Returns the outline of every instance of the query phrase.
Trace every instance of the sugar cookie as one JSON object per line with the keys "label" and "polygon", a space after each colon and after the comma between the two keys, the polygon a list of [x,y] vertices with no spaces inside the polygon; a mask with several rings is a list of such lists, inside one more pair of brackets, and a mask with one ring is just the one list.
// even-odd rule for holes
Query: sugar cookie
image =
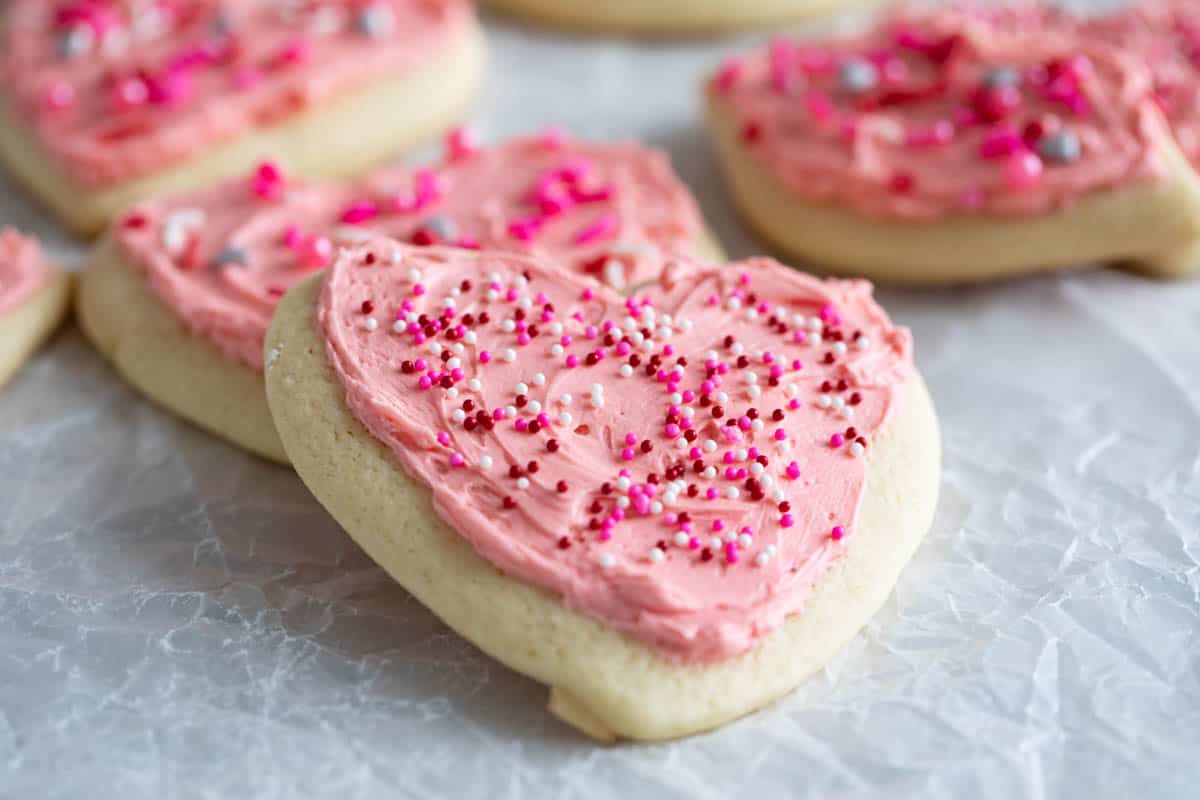
{"label": "sugar cookie", "polygon": [[550,710],[594,738],[665,739],[716,727],[777,699],[826,662],[882,604],[931,521],[938,486],[940,443],[932,405],[912,362],[909,333],[892,325],[862,281],[819,281],[763,259],[722,267],[677,262],[665,271],[666,281],[628,299],[537,259],[514,255],[403,247],[378,239],[343,254],[326,273],[301,283],[284,298],[268,332],[267,393],[277,428],[300,477],[365,550],[450,626],[502,662],[551,686]]}
{"label": "sugar cookie", "polygon": [[749,222],[779,248],[827,268],[887,280],[918,283],[969,281],[1098,261],[1126,261],[1152,274],[1175,277],[1200,269],[1191,251],[1200,243],[1200,181],[1175,142],[1152,94],[1152,78],[1137,57],[1054,25],[1035,27],[1033,12],[1012,11],[1000,18],[967,9],[888,18],[859,38],[804,43],[780,38],[764,51],[726,61],[706,86],[711,128],[733,191]]}
{"label": "sugar cookie", "polygon": [[683,249],[713,255],[717,247],[707,238],[697,206],[662,154],[631,144],[600,145],[574,141],[554,132],[483,149],[465,131],[452,134],[445,160],[425,170],[388,169],[352,183],[304,185],[288,180],[277,167],[266,163],[250,177],[214,188],[147,203],[126,216],[97,248],[80,285],[79,312],[84,330],[132,383],[170,409],[206,429],[271,459],[286,460],[270,421],[262,390],[262,343],[274,306],[289,286],[329,263],[338,248],[363,239],[369,227],[417,244],[450,244],[551,254],[569,268],[622,288],[656,278],[662,252]]}
{"label": "sugar cookie", "polygon": [[466,0],[370,0],[347,7],[329,3],[266,3],[253,0],[125,3],[77,1],[11,0],[3,14],[0,36],[0,161],[78,233],[95,234],[120,211],[138,201],[240,174],[270,153],[287,168],[311,178],[352,175],[450,127],[463,113],[482,76],[483,39]]}
{"label": "sugar cookie", "polygon": [[536,23],[590,32],[612,32],[658,36],[717,34],[781,24],[861,5],[866,0],[743,0],[737,3],[720,0],[608,0],[602,2],[587,2],[583,0],[486,0],[485,5]]}
{"label": "sugar cookie", "polygon": [[2,228],[0,232],[0,385],[6,382],[45,339],[57,329],[65,316],[69,304],[70,284],[68,275],[48,265],[44,260],[38,242],[22,236],[12,228]]}

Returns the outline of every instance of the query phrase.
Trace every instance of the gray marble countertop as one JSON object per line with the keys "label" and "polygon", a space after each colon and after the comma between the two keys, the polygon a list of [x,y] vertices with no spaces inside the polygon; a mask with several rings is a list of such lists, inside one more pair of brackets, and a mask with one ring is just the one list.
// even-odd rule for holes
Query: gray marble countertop
{"label": "gray marble countertop", "polygon": [[[879,292],[892,315],[915,331],[918,359],[938,404],[945,435],[945,470],[937,522],[881,614],[824,671],[779,705],[715,733],[664,745],[596,747],[545,713],[545,689],[505,669],[450,632],[366,558],[288,471],[248,457],[163,414],[121,383],[72,328],[65,331],[0,394],[0,798],[139,798],[650,797],[1195,798],[1200,776],[1200,284],[1166,285],[1107,269],[1083,270],[968,289]],[[695,79],[736,43],[636,43],[545,35],[491,22],[493,69],[474,122],[485,137],[497,138],[555,123],[594,138],[638,137],[668,149],[732,255],[758,250],[729,205],[699,119]],[[82,250],[7,184],[0,186],[0,218],[45,234],[57,254],[77,262]]]}

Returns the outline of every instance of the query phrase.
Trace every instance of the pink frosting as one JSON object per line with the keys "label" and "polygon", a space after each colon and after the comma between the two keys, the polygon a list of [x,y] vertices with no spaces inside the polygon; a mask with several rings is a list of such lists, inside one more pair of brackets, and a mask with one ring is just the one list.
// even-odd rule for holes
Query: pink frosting
{"label": "pink frosting", "polygon": [[37,240],[24,237],[11,227],[0,228],[0,313],[7,313],[22,305],[48,281],[51,274],[50,269],[43,259],[40,246]]}
{"label": "pink frosting", "polygon": [[1136,181],[1154,180],[1164,172],[1156,149],[1167,129],[1151,98],[1151,78],[1132,55],[1074,35],[1064,26],[1038,25],[1042,12],[1032,9],[987,13],[957,9],[889,17],[861,37],[812,43],[780,39],[763,51],[727,61],[710,82],[709,92],[735,116],[743,147],[790,191],[809,200],[841,204],[872,216],[920,220],[977,212],[1005,215],[1041,214],[1070,205],[1081,196]]}
{"label": "pink frosting", "polygon": [[404,472],[432,489],[435,512],[504,573],[552,591],[569,607],[598,618],[676,660],[709,662],[742,653],[804,606],[814,582],[853,545],[869,447],[896,409],[912,372],[910,335],[890,322],[863,281],[819,281],[762,258],[720,268],[682,261],[667,266],[665,281],[628,300],[536,258],[442,248],[421,250],[378,239],[346,252],[330,268],[319,303],[319,323],[349,408],[371,433],[391,449]]}
{"label": "pink frosting", "polygon": [[[1154,95],[1170,121],[1180,145],[1193,164],[1200,165],[1200,8],[1194,0],[1152,0],[1112,14],[1075,21],[1081,36],[1094,40],[1102,40],[1135,54],[1150,68],[1154,78]],[[1072,24],[1067,17],[1059,17],[1058,22]]]}
{"label": "pink frosting", "polygon": [[694,200],[672,171],[666,155],[634,144],[590,144],[550,133],[489,148],[479,148],[462,132],[454,133],[446,159],[426,169],[389,168],[352,184],[294,185],[267,164],[251,178],[149,203],[135,210],[118,225],[117,241],[128,260],[147,274],[154,294],[195,333],[208,339],[230,357],[261,369],[263,340],[273,309],[285,291],[312,271],[327,266],[337,248],[367,237],[368,229],[418,244],[452,244],[470,248],[485,247],[550,255],[569,268],[622,288],[656,278],[663,252],[689,249],[703,233],[702,221]]}
{"label": "pink frosting", "polygon": [[255,127],[264,126],[365,83],[412,69],[446,46],[472,17],[466,0],[365,0],[349,3],[270,3],[259,0],[70,0],[10,0],[0,53],[8,100],[66,174],[83,185],[103,186],[151,173]]}

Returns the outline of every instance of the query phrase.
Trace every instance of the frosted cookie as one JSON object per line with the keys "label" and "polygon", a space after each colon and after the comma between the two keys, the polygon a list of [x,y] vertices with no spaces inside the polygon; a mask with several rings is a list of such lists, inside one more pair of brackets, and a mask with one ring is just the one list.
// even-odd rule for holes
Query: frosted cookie
{"label": "frosted cookie", "polygon": [[319,500],[374,559],[451,627],[505,664],[551,686],[549,710],[594,738],[666,739],[713,728],[772,702],[824,664],[881,605],[930,524],[937,492],[941,448],[933,407],[912,362],[909,333],[892,325],[863,282],[822,282],[763,259],[722,267],[680,262],[667,270],[668,280],[628,299],[539,260],[521,256],[401,247],[382,239],[356,248],[285,296],[268,334],[267,393],[277,428],[298,473]]}
{"label": "frosted cookie", "polygon": [[270,154],[288,169],[312,178],[352,175],[446,129],[462,115],[479,82],[483,58],[482,37],[466,0],[367,0],[350,4],[215,0],[180,3],[173,0],[76,0],[72,2],[12,0],[1,13],[0,46],[0,161],[77,232],[95,234],[121,210],[141,200],[239,174]]}
{"label": "frosted cookie", "polygon": [[69,304],[70,284],[68,276],[45,262],[38,241],[23,237],[14,228],[0,228],[0,384],[5,383],[37,347],[56,330],[64,318]]}
{"label": "frosted cookie", "polygon": [[263,340],[274,306],[290,286],[330,263],[337,249],[380,231],[417,245],[447,244],[470,248],[487,247],[553,255],[559,263],[594,280],[622,288],[656,278],[663,253],[681,249],[712,255],[716,246],[707,238],[697,206],[662,154],[631,144],[601,145],[572,141],[554,132],[483,149],[464,131],[453,133],[444,160],[426,169],[389,169],[352,183],[306,185],[290,180],[274,165],[264,164],[249,177],[201,191],[149,202],[129,213],[98,246],[81,281],[79,312],[83,329],[132,383],[162,404],[204,428],[268,458],[286,460],[269,417],[262,389]]}
{"label": "frosted cookie", "polygon": [[1175,142],[1152,94],[1153,80],[1137,57],[1078,36],[1064,26],[1030,29],[1033,17],[1014,12],[1002,18],[958,11],[889,19],[858,38],[808,42],[778,39],[768,49],[725,62],[706,85],[711,130],[735,196],[750,223],[778,248],[829,269],[912,283],[969,281],[1099,261],[1129,262],[1148,273],[1175,277],[1200,269],[1190,250],[1200,241],[1200,181]]}
{"label": "frosted cookie", "polygon": [[599,3],[582,0],[486,0],[484,5],[540,24],[592,32],[616,32],[657,36],[717,34],[781,24],[862,5],[865,0],[745,0],[735,3],[718,0],[607,0]]}

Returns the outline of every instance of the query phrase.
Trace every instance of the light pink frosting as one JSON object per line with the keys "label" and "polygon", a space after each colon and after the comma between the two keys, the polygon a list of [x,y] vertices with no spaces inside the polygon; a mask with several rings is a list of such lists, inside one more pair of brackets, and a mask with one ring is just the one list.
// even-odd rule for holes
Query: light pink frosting
{"label": "light pink frosting", "polygon": [[[364,237],[368,229],[416,243],[444,243],[552,255],[561,265],[623,288],[657,277],[662,252],[690,249],[704,232],[698,208],[662,153],[633,144],[590,144],[554,134],[516,140],[491,148],[477,148],[460,132],[452,135],[450,152],[443,161],[423,171],[392,167],[353,184],[289,184],[284,177],[264,184],[261,172],[252,178],[144,204],[117,226],[116,239],[128,260],[147,274],[152,291],[190,330],[212,342],[230,357],[261,369],[263,340],[275,305],[287,288],[330,261],[336,248]],[[562,208],[551,215],[541,209],[548,197]],[[241,262],[225,260],[239,254]]]}
{"label": "light pink frosting", "polygon": [[435,511],[501,571],[559,595],[567,606],[605,621],[675,660],[712,661],[742,653],[803,607],[813,585],[853,544],[870,446],[896,409],[912,372],[910,335],[890,322],[863,281],[819,281],[762,258],[719,268],[683,261],[668,265],[665,281],[628,300],[541,259],[449,249],[417,249],[378,239],[343,254],[329,270],[317,311],[330,359],[354,416],[391,449],[404,472],[432,489]]}
{"label": "light pink frosting", "polygon": [[1170,121],[1180,145],[1193,164],[1200,165],[1200,6],[1193,0],[1150,0],[1111,14],[1077,20],[1061,15],[1056,22],[1069,25],[1074,21],[1082,38],[1102,40],[1136,55],[1153,72],[1155,96]]}
{"label": "light pink frosting", "polygon": [[[725,62],[709,84],[709,93],[736,117],[743,148],[790,191],[806,199],[848,206],[862,213],[885,218],[931,220],[957,214],[1034,215],[1065,207],[1086,194],[1159,177],[1164,169],[1155,149],[1167,130],[1152,100],[1150,77],[1133,56],[1071,34],[1065,26],[1037,25],[1042,13],[1034,9],[987,13],[959,9],[891,16],[860,37],[813,42],[779,39],[765,50]],[[1051,138],[1069,137],[1078,146],[1076,158],[1061,160],[1047,152]]]}
{"label": "light pink frosting", "polygon": [[267,125],[371,81],[411,70],[444,48],[470,22],[472,11],[465,0],[367,0],[351,3],[305,2],[286,3],[261,0],[71,0],[10,0],[0,50],[7,99],[67,175],[83,185],[101,186],[145,175],[254,128]]}
{"label": "light pink frosting", "polygon": [[51,273],[42,256],[40,245],[37,240],[24,237],[11,227],[0,228],[0,313],[8,313],[27,301],[49,280]]}

